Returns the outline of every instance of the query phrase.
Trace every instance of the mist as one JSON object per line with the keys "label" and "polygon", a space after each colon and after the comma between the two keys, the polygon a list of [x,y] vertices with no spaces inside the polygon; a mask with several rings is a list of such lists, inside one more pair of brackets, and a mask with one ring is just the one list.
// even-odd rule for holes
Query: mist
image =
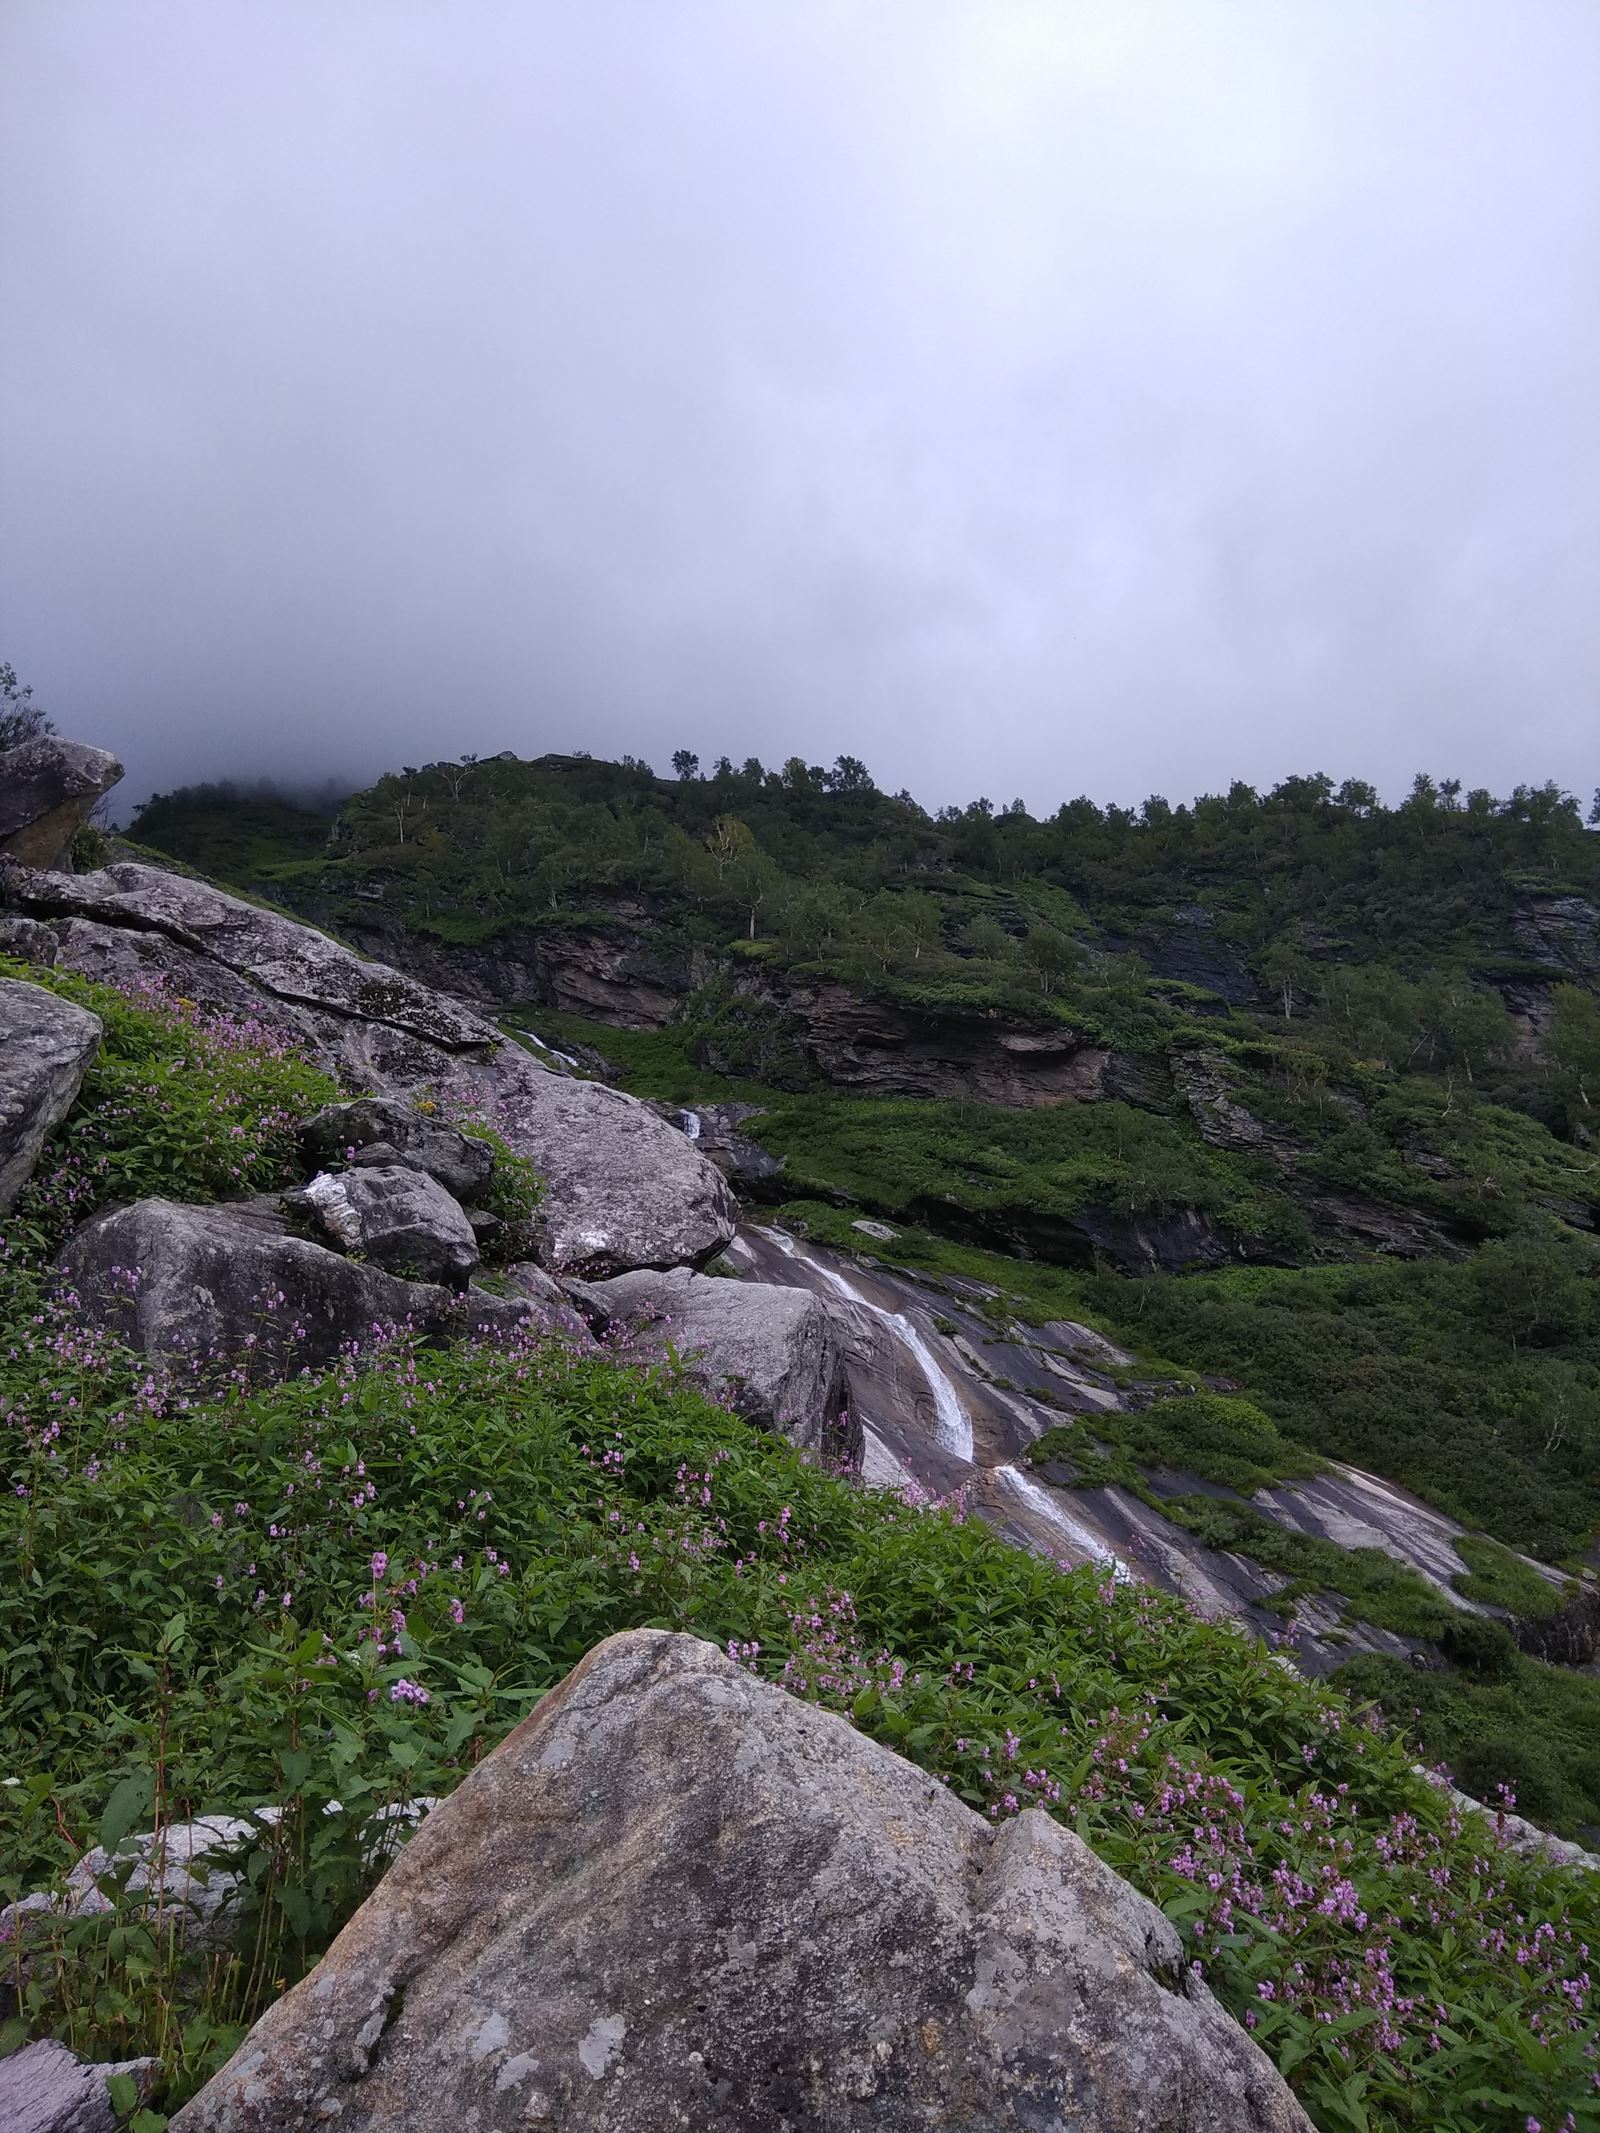
{"label": "mist", "polygon": [[66,733],[116,749],[129,769],[118,807],[186,780],[269,776],[300,790],[473,749],[783,758],[852,755],[925,801],[1173,798],[1318,768],[1401,792],[1421,767],[1496,789],[1553,778],[1585,795],[1600,781],[1600,15],[1587,0],[1315,0],[882,0],[882,5],[398,0],[10,0],[0,20],[0,648]]}

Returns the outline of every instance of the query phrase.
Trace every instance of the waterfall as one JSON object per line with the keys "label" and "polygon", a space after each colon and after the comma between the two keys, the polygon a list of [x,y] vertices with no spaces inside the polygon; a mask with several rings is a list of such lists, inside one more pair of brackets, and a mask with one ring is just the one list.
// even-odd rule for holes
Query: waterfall
{"label": "waterfall", "polygon": [[516,1033],[571,1071],[579,1071],[579,1062],[573,1057],[553,1048],[533,1030],[518,1029]]}
{"label": "waterfall", "polygon": [[788,1257],[806,1265],[846,1298],[882,1323],[900,1346],[912,1353],[933,1401],[936,1420],[935,1436],[940,1448],[969,1465],[974,1461],[974,1441],[971,1421],[953,1383],[914,1324],[903,1314],[892,1312],[862,1293],[845,1275],[825,1263],[804,1257],[794,1240],[780,1230],[765,1230],[761,1232]]}
{"label": "waterfall", "polygon": [[686,1109],[680,1114],[682,1129],[691,1142],[698,1142],[701,1136],[702,1123],[700,1115],[696,1110]]}
{"label": "waterfall", "polygon": [[1056,1492],[1035,1481],[1015,1466],[1007,1464],[994,1469],[994,1478],[1034,1515],[1055,1530],[1078,1552],[1110,1569],[1118,1582],[1134,1582],[1134,1574],[1091,1530],[1077,1521],[1060,1503]]}

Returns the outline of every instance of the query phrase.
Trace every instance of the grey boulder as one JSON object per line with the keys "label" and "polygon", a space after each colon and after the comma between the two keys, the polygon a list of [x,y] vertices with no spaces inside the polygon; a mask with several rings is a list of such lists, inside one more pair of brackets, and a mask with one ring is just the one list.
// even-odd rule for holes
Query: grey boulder
{"label": "grey boulder", "polygon": [[802,1448],[848,1458],[859,1453],[859,1429],[849,1422],[845,1342],[833,1315],[817,1296],[800,1288],[783,1288],[678,1270],[629,1273],[604,1282],[568,1285],[593,1325],[610,1324],[637,1350],[662,1352],[670,1345],[712,1395],[744,1417],[777,1431]]}
{"label": "grey boulder", "polygon": [[276,1371],[327,1362],[352,1343],[364,1350],[391,1330],[408,1330],[436,1338],[512,1333],[533,1315],[528,1304],[474,1290],[459,1298],[437,1285],[411,1282],[285,1232],[281,1222],[246,1205],[191,1206],[152,1198],[96,1217],[70,1236],[56,1262],[60,1284],[75,1297],[81,1316],[146,1355],[206,1364],[250,1358]]}
{"label": "grey boulder", "polygon": [[562,1277],[603,1278],[637,1268],[704,1264],[727,1246],[737,1226],[737,1203],[726,1180],[687,1139],[639,1101],[602,1084],[572,1079],[543,1069],[525,1054],[508,1047],[487,1069],[456,1062],[433,1084],[438,1093],[471,1104],[496,1127],[511,1147],[531,1160],[544,1183],[536,1231],[536,1255],[549,1270]]}
{"label": "grey boulder", "polygon": [[138,863],[122,862],[79,877],[38,871],[12,883],[11,899],[33,917],[83,917],[105,926],[157,932],[171,942],[249,980],[263,994],[339,1017],[394,1026],[447,1049],[477,1045],[486,1026],[467,1010],[387,966],[367,961],[313,928],[198,881]]}
{"label": "grey boulder", "polygon": [[285,1197],[287,1203],[308,1213],[342,1251],[361,1256],[373,1265],[415,1281],[442,1281],[455,1288],[463,1287],[480,1257],[473,1227],[460,1205],[430,1174],[393,1163],[318,1174],[308,1185]]}
{"label": "grey boulder", "polygon": [[24,981],[0,978],[0,1214],[10,1209],[31,1176],[46,1141],[70,1109],[100,1041],[103,1026],[95,1014],[43,988]]}
{"label": "grey boulder", "polygon": [[[266,1818],[208,1815],[125,1838],[115,1858],[99,1845],[79,1857],[56,1895],[32,1895],[0,1912],[0,1938],[17,1933],[26,1952],[29,1917],[75,1919],[107,1913],[120,1905],[125,1915],[158,1916],[190,1952],[212,1951],[232,1944],[242,1875],[236,1858],[252,1841],[261,1842]],[[122,1895],[117,1901],[100,1884],[109,1881],[121,1885]]]}
{"label": "grey boulder", "polygon": [[140,2096],[148,2092],[157,2064],[150,2057],[111,2064],[92,2064],[79,2060],[66,2046],[49,2039],[33,2042],[0,2062],[0,2127],[7,2133],[112,2133],[127,2120],[113,2104],[107,2085],[111,2077],[127,2076]]}
{"label": "grey boulder", "polygon": [[55,868],[66,864],[76,831],[87,822],[101,796],[121,779],[124,766],[107,751],[47,734],[0,753],[0,856],[28,868]]}
{"label": "grey boulder", "polygon": [[607,1639],[436,1809],[315,1970],[266,2013],[225,2068],[173,2120],[171,2133],[286,2133],[334,2123],[345,2133],[545,2128],[560,2133],[854,2133],[931,2133],[934,2127],[998,2133],[1309,2133],[1310,2123],[1270,2063],[1188,1968],[1176,1930],[1075,1836],[1037,1810],[995,1828],[926,1775],[829,1713],[790,1697],[689,1636],[642,1630]]}
{"label": "grey boulder", "polygon": [[470,1137],[448,1123],[421,1112],[411,1103],[387,1097],[367,1097],[353,1102],[331,1105],[316,1113],[301,1131],[301,1146],[308,1159],[322,1167],[337,1161],[355,1162],[380,1149],[390,1151],[390,1158],[428,1174],[458,1201],[471,1202],[486,1188],[494,1167],[494,1152],[486,1142]]}

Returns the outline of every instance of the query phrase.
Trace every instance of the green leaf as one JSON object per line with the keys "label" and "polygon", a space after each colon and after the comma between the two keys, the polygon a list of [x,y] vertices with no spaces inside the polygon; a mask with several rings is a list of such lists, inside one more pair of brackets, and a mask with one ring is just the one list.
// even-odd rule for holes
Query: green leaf
{"label": "green leaf", "polygon": [[108,1854],[114,1854],[124,1839],[142,1819],[147,1818],[153,1798],[153,1778],[148,1772],[121,1779],[110,1794],[100,1820],[98,1835],[100,1845]]}

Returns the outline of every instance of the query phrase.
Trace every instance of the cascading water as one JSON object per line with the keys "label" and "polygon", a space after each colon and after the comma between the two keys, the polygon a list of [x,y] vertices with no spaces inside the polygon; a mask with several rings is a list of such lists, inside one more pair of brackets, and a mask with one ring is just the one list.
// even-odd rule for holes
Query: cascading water
{"label": "cascading water", "polygon": [[702,1124],[700,1113],[691,1109],[686,1109],[680,1114],[682,1130],[691,1142],[698,1142],[701,1136]]}
{"label": "cascading water", "polygon": [[1031,1515],[1059,1533],[1072,1548],[1109,1568],[1118,1582],[1134,1582],[1134,1574],[1095,1534],[1076,1520],[1062,1507],[1057,1495],[1012,1465],[1006,1464],[993,1469],[995,1480],[1025,1507]]}
{"label": "cascading water", "polygon": [[917,1328],[907,1317],[877,1304],[834,1267],[802,1255],[794,1239],[779,1230],[764,1230],[760,1233],[792,1260],[800,1260],[847,1299],[882,1323],[899,1345],[910,1352],[922,1374],[934,1406],[936,1440],[942,1450],[970,1466],[975,1456],[972,1422],[952,1382]]}
{"label": "cascading water", "polygon": [[570,1070],[575,1072],[579,1070],[579,1062],[573,1057],[553,1048],[535,1032],[530,1030],[517,1030],[517,1034],[525,1039]]}

